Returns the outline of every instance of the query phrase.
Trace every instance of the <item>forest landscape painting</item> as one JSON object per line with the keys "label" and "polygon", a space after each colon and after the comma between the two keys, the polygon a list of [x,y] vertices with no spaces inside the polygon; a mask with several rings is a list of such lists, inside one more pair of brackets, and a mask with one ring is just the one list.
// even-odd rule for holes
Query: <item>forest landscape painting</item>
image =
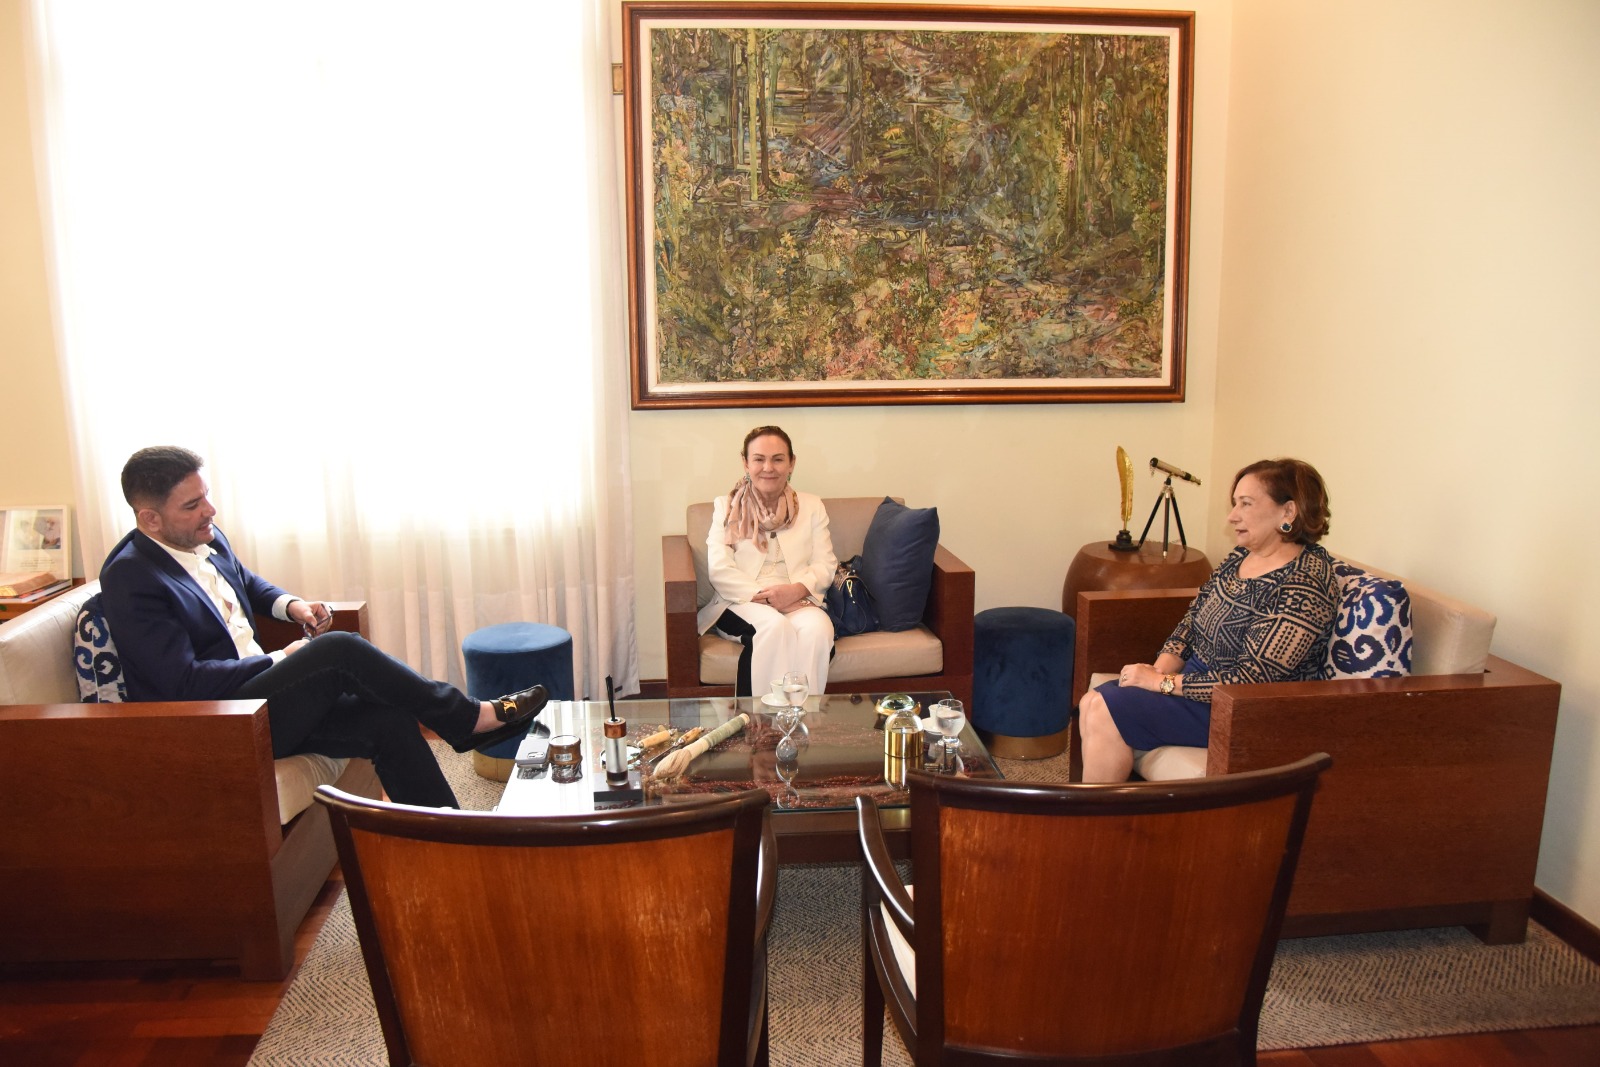
{"label": "forest landscape painting", "polygon": [[624,4],[634,407],[1182,400],[1192,15],[871,5]]}

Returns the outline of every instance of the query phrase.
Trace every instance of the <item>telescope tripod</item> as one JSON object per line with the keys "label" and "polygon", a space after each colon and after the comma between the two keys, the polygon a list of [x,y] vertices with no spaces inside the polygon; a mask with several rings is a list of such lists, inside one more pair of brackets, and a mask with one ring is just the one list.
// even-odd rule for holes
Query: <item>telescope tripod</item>
{"label": "telescope tripod", "polygon": [[1162,488],[1139,540],[1140,548],[1147,538],[1158,509],[1166,508],[1163,517],[1163,538],[1162,553],[1165,557],[1170,547],[1170,524],[1176,522],[1180,543],[1184,548],[1188,547],[1179,509],[1173,490],[1172,476],[1168,475],[1163,484]]}

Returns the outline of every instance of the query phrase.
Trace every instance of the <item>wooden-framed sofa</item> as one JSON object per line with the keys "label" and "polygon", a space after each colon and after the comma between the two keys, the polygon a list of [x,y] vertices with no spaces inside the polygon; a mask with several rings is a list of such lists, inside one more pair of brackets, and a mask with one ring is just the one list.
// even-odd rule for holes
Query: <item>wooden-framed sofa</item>
{"label": "wooden-framed sofa", "polygon": [[[941,544],[936,549],[931,587],[921,626],[904,632],[874,632],[837,639],[827,687],[829,692],[908,691],[946,690],[970,704],[973,672],[974,571]],[[741,646],[714,634],[699,634],[696,613],[713,595],[707,573],[707,540],[712,514],[711,502],[692,504],[686,512],[686,533],[662,537],[667,652],[667,695],[672,698],[732,695]],[[859,554],[882,497],[824,498],[835,555],[843,561]]]}
{"label": "wooden-framed sofa", "polygon": [[[337,860],[326,811],[310,801],[318,783],[336,780],[341,790],[375,798],[381,795],[370,761],[299,756],[274,761],[265,702],[258,700],[157,703],[79,703],[73,639],[79,609],[100,587],[93,581],[0,627],[0,918],[0,964],[108,960],[202,959],[235,961],[249,979],[281,979],[293,964],[293,935]],[[365,604],[335,603],[335,628],[366,632]],[[258,619],[264,646],[276,649],[299,635],[298,626]]]}
{"label": "wooden-framed sofa", "polygon": [[[1285,937],[1465,924],[1490,944],[1524,939],[1543,824],[1560,684],[1488,652],[1495,616],[1421,585],[1406,582],[1414,630],[1413,675],[1402,677],[1223,686],[1214,691],[1208,749],[1156,749],[1138,769],[1152,779],[1226,774],[1275,766],[1320,750],[1334,757],[1313,807],[1285,924]],[[1113,676],[1125,663],[1150,662],[1198,590],[1194,589],[1079,593],[1076,637],[1074,706],[1099,672]],[[1073,718],[1071,777],[1081,778],[1080,744]],[[1375,576],[1394,577],[1356,563]]]}

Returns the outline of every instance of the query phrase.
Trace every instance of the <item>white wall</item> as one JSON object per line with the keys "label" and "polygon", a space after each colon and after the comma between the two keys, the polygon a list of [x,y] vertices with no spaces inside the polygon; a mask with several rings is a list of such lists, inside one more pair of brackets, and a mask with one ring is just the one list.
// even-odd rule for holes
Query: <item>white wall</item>
{"label": "white wall", "polygon": [[[774,408],[635,412],[631,419],[639,646],[642,678],[666,676],[660,537],[683,531],[686,505],[729,491],[741,471],[738,450],[747,429],[773,422],[790,432],[799,459],[795,486],[823,495],[896,494],[913,507],[938,506],[944,544],[975,569],[977,606],[1029,605],[1059,608],[1066,569],[1082,544],[1112,538],[1120,525],[1115,448],[1124,445],[1141,471],[1152,454],[1199,471],[1208,464],[1214,396],[1222,199],[1232,2],[1204,0],[1191,6],[1196,11],[1192,206],[1186,404],[915,406],[848,408]],[[1212,524],[1208,498],[1184,485],[1177,490],[1190,544],[1202,545]],[[1134,533],[1139,533],[1160,485],[1141,473],[1136,481]],[[1172,6],[1122,3],[1095,6],[1129,8]]]}
{"label": "white wall", "polygon": [[1600,6],[1588,0],[1497,3],[1450,0],[1349,0],[1337,5],[1241,0],[1235,4],[1214,475],[1268,452],[1302,455],[1324,471],[1334,503],[1332,546],[1497,612],[1495,652],[1564,683],[1538,885],[1592,921],[1600,921],[1600,694],[1591,653],[1600,571],[1589,541],[1600,512],[1593,487],[1600,434],[1592,408],[1600,385],[1600,275],[1594,244],[1600,233]]}

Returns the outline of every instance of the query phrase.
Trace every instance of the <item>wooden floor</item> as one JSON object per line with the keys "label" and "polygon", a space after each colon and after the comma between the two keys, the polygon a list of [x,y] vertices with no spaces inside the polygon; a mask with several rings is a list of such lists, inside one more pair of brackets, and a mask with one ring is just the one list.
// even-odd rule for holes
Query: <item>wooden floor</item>
{"label": "wooden floor", "polygon": [[[197,964],[0,969],[0,1067],[244,1067],[294,974],[280,983],[241,981],[226,969]],[[1511,1064],[1539,1067],[1594,1067],[1600,1063],[1600,1025],[1435,1038],[1264,1053],[1257,1059],[1261,1067],[1498,1067]],[[336,870],[296,935],[296,970],[310,947],[343,883]]]}

